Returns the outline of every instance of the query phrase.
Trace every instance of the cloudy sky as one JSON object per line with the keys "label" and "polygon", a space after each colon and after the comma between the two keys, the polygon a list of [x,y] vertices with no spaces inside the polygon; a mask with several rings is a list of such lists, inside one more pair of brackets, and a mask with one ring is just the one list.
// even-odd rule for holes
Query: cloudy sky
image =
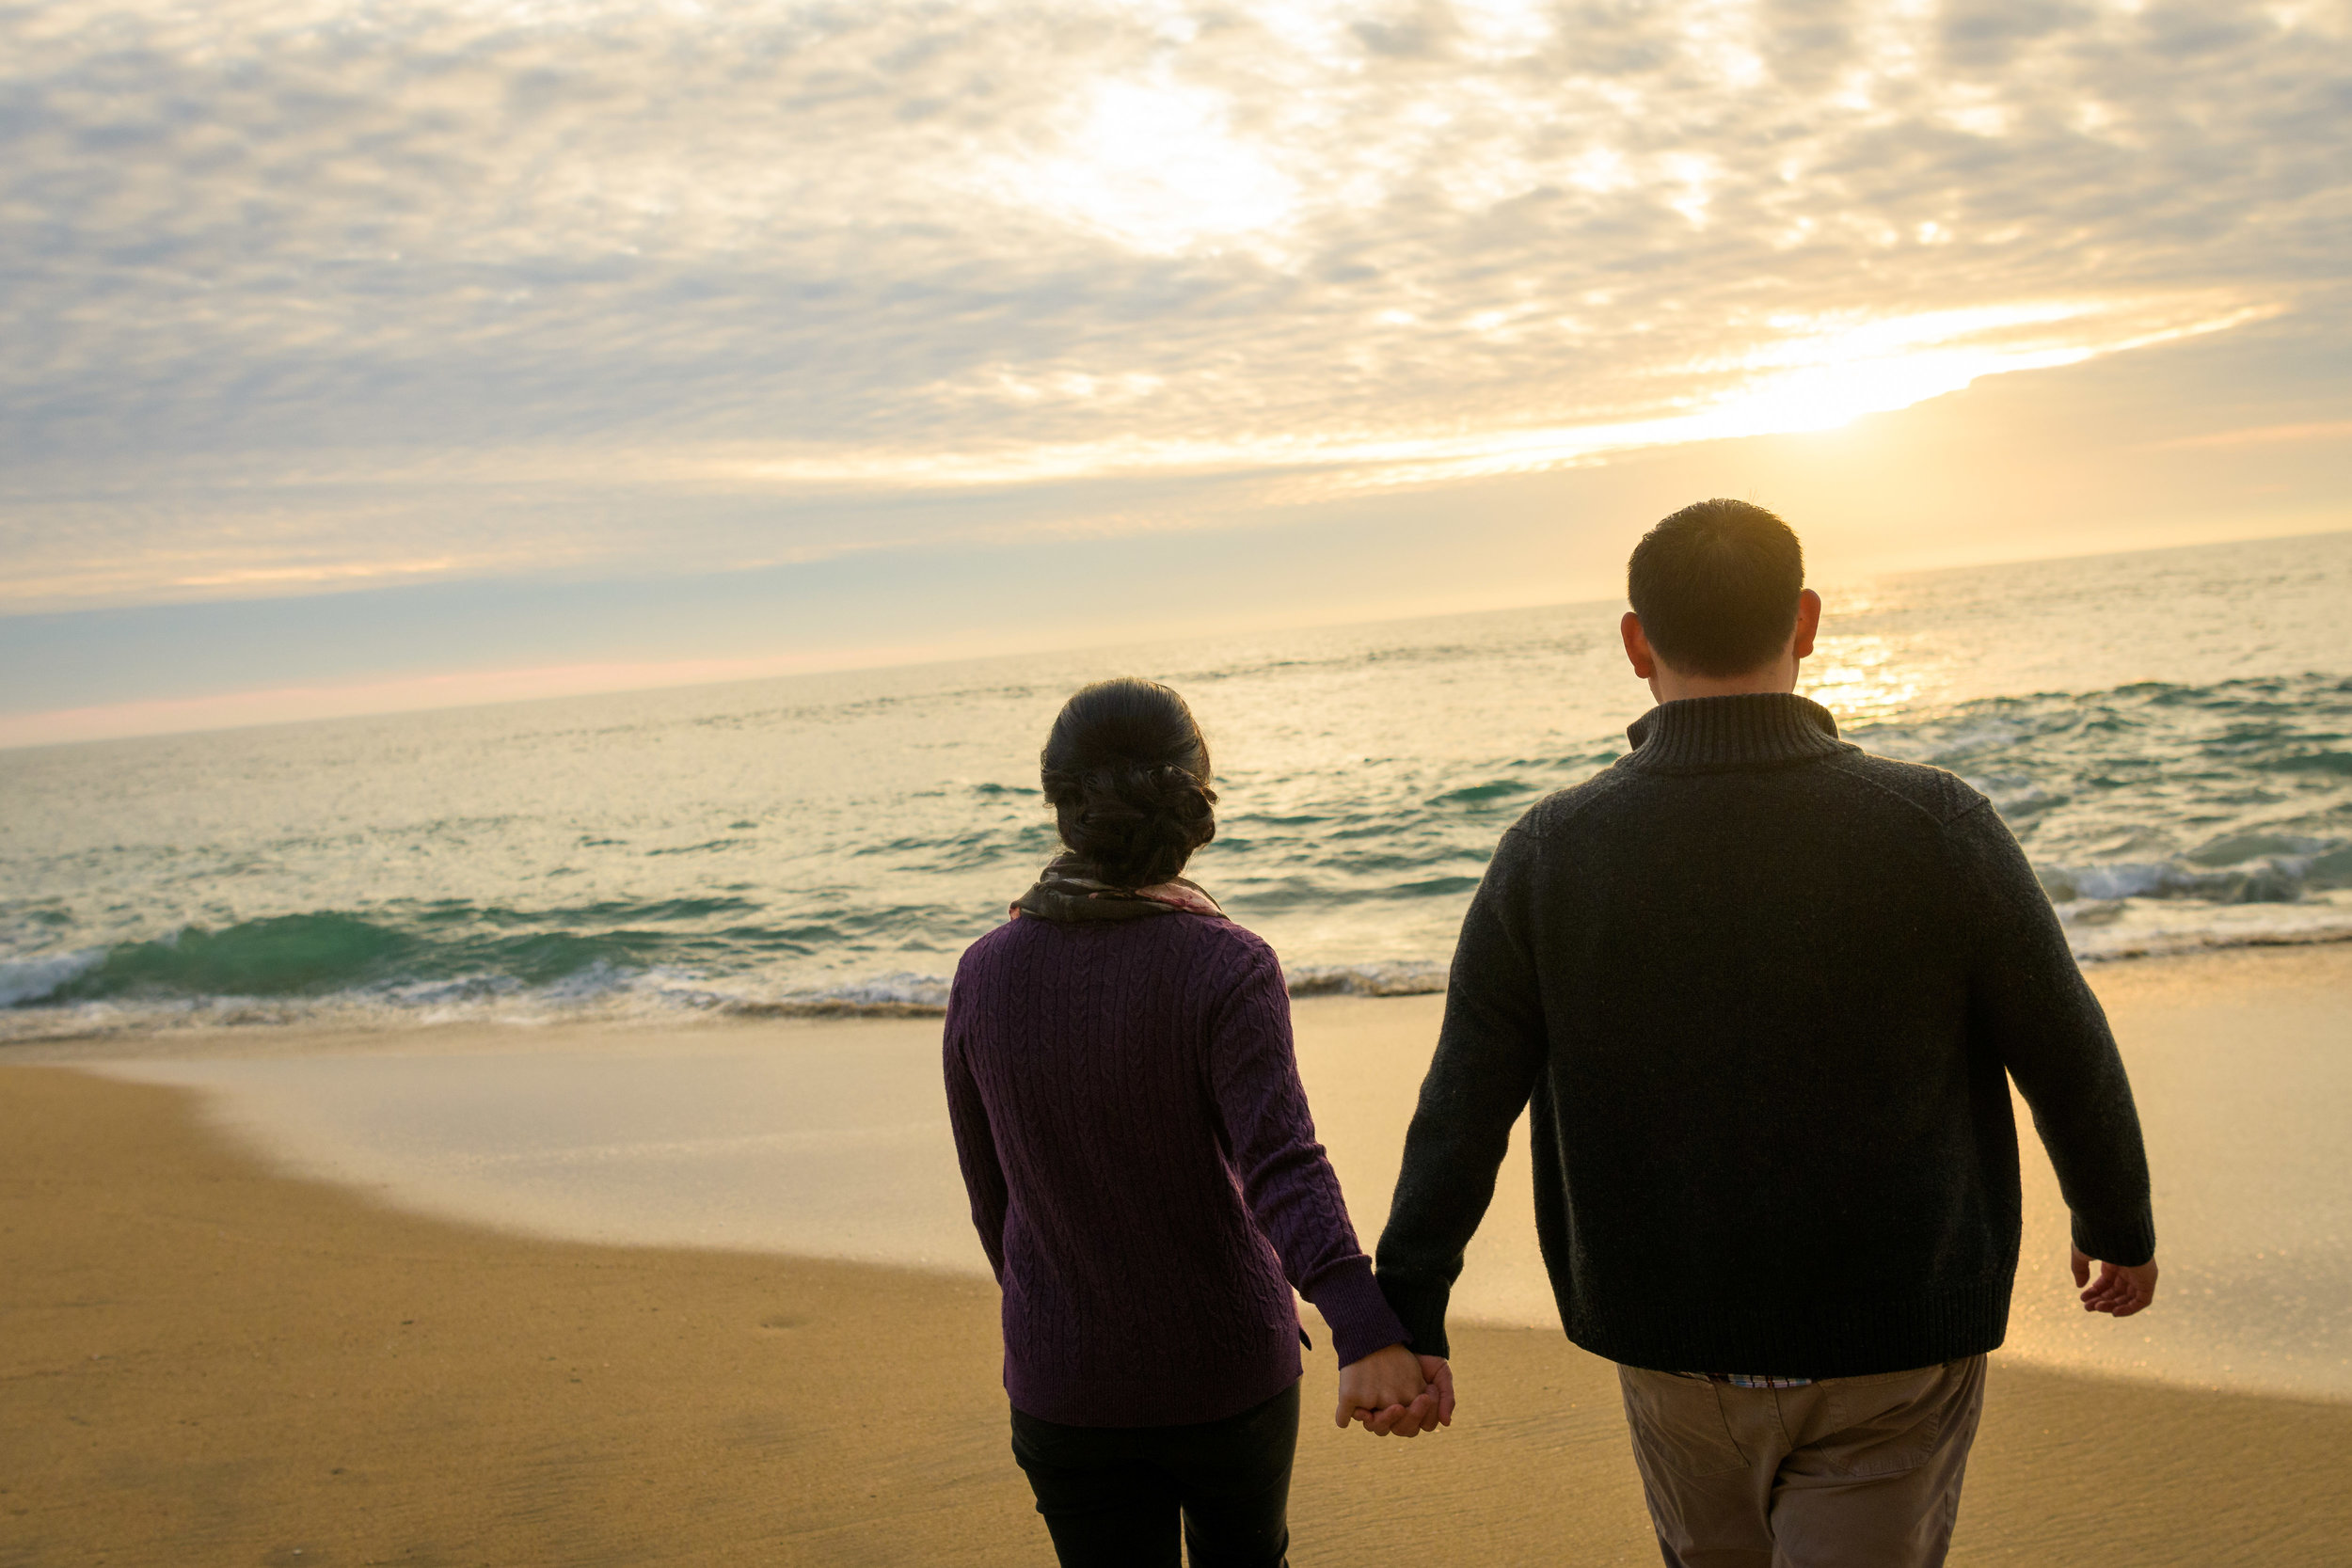
{"label": "cloudy sky", "polygon": [[1516,0],[969,3],[521,0],[15,0],[0,22],[0,744],[1158,634],[1597,596],[1647,521],[1701,494],[1752,495],[1806,531],[1820,575],[2352,527],[2352,6],[2035,0]]}

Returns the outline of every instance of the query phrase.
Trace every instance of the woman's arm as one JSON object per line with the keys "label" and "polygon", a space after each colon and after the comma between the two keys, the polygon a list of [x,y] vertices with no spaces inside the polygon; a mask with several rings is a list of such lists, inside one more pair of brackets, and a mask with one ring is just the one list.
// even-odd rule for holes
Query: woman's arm
{"label": "woman's arm", "polygon": [[983,1101],[962,1050],[962,1030],[952,992],[944,1037],[944,1069],[951,1126],[970,1205],[972,1219],[993,1273],[1001,1284],[1004,1259],[1003,1238],[1009,1193]]}
{"label": "woman's arm", "polygon": [[1290,1282],[1319,1309],[1330,1326],[1342,1367],[1406,1339],[1406,1330],[1386,1303],[1350,1222],[1336,1176],[1316,1138],[1293,1049],[1289,998],[1279,963],[1270,951],[1264,949],[1218,1010],[1209,1049],[1212,1088],[1245,1197],[1261,1229],[1272,1242]]}

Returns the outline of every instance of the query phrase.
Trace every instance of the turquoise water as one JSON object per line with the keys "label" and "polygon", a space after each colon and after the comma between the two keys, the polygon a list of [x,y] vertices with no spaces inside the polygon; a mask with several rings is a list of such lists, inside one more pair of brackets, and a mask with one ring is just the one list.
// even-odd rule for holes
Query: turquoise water
{"label": "turquoise water", "polygon": [[[1296,990],[1424,990],[1438,986],[1462,909],[1497,835],[1534,799],[1608,765],[1648,700],[1616,650],[1615,604],[1595,604],[0,753],[0,1038],[255,1021],[409,1024],[453,1019],[936,1009],[961,947],[993,924],[1054,846],[1035,781],[1035,751],[1062,696],[1088,678],[1138,672],[1184,689],[1209,730],[1220,770],[1220,832],[1193,873],[1281,952]],[[2352,533],[1826,584],[1825,635],[1805,687],[1869,748],[1949,767],[1989,792],[2022,837],[2085,958],[2352,934]]]}

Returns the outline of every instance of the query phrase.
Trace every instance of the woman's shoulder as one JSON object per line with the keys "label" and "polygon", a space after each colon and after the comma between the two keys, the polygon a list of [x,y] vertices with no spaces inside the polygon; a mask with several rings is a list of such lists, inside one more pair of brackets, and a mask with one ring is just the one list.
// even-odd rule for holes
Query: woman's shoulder
{"label": "woman's shoulder", "polygon": [[1209,948],[1252,958],[1270,961],[1275,958],[1270,944],[1259,934],[1227,916],[1183,915],[1176,918],[1194,932],[1195,940]]}
{"label": "woman's shoulder", "polygon": [[1025,938],[1035,935],[1034,927],[1041,923],[1016,916],[1002,923],[977,938],[967,946],[958,962],[957,975],[959,979],[988,967],[1019,946]]}
{"label": "woman's shoulder", "polygon": [[1237,969],[1277,963],[1271,945],[1260,935],[1224,916],[1175,912],[1124,921],[1057,922],[1025,914],[1005,922],[970,943],[958,966],[960,974],[1031,955],[1041,946],[1057,946],[1061,938],[1083,941],[1135,939],[1184,952],[1188,962],[1211,959],[1230,963]]}
{"label": "woman's shoulder", "polygon": [[1281,965],[1269,942],[1259,934],[1227,917],[1182,914],[1152,921],[1152,926],[1166,927],[1168,945],[1184,970],[1209,982],[1216,990],[1283,985]]}

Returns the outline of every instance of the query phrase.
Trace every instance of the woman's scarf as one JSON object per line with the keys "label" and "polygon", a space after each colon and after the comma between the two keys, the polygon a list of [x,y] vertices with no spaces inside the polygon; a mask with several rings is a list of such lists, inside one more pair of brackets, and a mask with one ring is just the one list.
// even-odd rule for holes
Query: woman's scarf
{"label": "woman's scarf", "polygon": [[1104,880],[1092,863],[1066,852],[1050,862],[1033,886],[1010,906],[1010,913],[1060,921],[1122,920],[1173,913],[1222,916],[1221,907],[1203,888],[1183,877],[1141,889],[1120,889]]}

